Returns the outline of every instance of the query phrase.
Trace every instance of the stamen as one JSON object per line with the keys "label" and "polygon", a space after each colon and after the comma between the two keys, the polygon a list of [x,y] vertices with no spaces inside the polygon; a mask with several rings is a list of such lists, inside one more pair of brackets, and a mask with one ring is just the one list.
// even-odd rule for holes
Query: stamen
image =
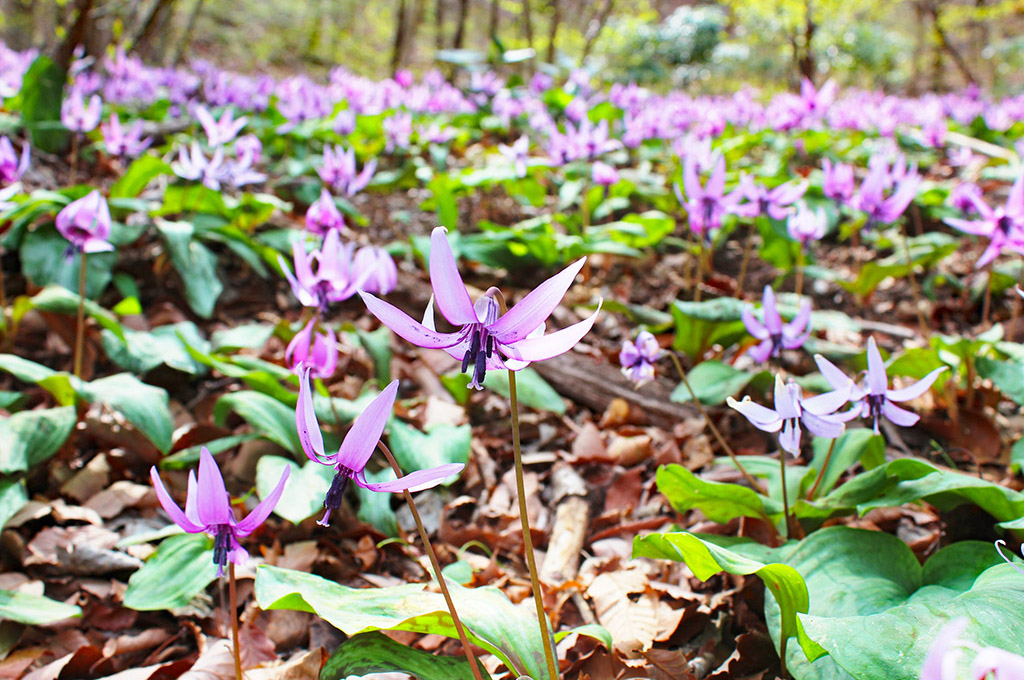
{"label": "stamen", "polygon": [[215,543],[214,547],[213,562],[218,566],[218,577],[223,576],[225,567],[227,563],[231,540],[231,529],[229,524],[218,524],[216,528],[214,536]]}
{"label": "stamen", "polygon": [[478,330],[475,327],[471,332],[471,343],[469,348],[462,361],[461,372],[465,373],[471,362],[474,362],[479,351],[479,343],[480,339]]}
{"label": "stamen", "polygon": [[325,514],[317,523],[322,526],[328,526],[329,518],[332,512],[340,508],[346,488],[354,473],[351,469],[343,466],[339,466],[324,500]]}

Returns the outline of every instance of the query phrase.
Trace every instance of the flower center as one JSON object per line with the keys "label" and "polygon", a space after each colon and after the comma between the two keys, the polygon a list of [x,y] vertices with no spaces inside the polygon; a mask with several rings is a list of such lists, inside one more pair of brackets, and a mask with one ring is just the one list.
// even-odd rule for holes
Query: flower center
{"label": "flower center", "polygon": [[218,576],[223,576],[224,568],[227,564],[228,558],[231,548],[231,540],[232,534],[230,524],[217,524],[214,534],[214,547],[213,562],[218,566]]}
{"label": "flower center", "polygon": [[325,514],[317,523],[322,526],[328,526],[331,513],[341,507],[344,493],[350,480],[354,477],[354,471],[347,467],[339,466],[324,500]]}

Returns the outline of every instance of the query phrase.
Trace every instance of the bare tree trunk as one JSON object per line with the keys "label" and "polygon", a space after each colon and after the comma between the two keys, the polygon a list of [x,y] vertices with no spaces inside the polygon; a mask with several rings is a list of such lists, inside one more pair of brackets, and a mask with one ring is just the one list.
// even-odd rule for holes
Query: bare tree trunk
{"label": "bare tree trunk", "polygon": [[522,0],[522,24],[524,36],[527,43],[527,47],[533,48],[534,36],[532,14],[531,4],[530,0]]}
{"label": "bare tree trunk", "polygon": [[94,0],[76,0],[74,7],[74,21],[67,31],[64,38],[55,48],[53,60],[65,73],[69,68],[75,47],[83,43],[89,32],[90,23],[90,16],[94,6]]}
{"label": "bare tree trunk", "polygon": [[416,49],[417,38],[425,13],[426,0],[415,0],[415,4],[412,13],[412,17],[408,27],[408,34],[405,43],[405,50],[403,54],[403,63],[409,64],[413,59],[412,55],[417,54]]}
{"label": "bare tree trunk", "polygon": [[546,59],[548,63],[554,63],[556,48],[556,40],[559,27],[561,20],[560,0],[548,0],[552,10],[552,17],[549,29],[547,54]]}
{"label": "bare tree trunk", "polygon": [[440,50],[444,48],[444,31],[445,5],[444,0],[436,0],[435,5],[435,49]]}
{"label": "bare tree trunk", "polygon": [[462,49],[464,43],[466,26],[469,8],[469,0],[459,0],[458,14],[456,30],[452,46],[456,49]]}
{"label": "bare tree trunk", "polygon": [[172,57],[170,60],[170,65],[176,65],[180,64],[186,45],[190,43],[192,33],[196,24],[205,0],[195,0],[182,33],[178,40]]}
{"label": "bare tree trunk", "polygon": [[804,37],[803,48],[798,65],[800,75],[814,83],[816,72],[813,55],[812,40],[817,28],[812,18],[812,10],[809,0],[805,4],[805,14]]}
{"label": "bare tree trunk", "polygon": [[496,44],[498,43],[498,37],[500,22],[500,7],[499,0],[491,0],[490,9],[488,31],[489,36],[492,42]]}
{"label": "bare tree trunk", "polygon": [[958,70],[967,83],[976,83],[978,82],[968,65],[956,47],[950,41],[946,33],[942,27],[939,14],[939,9],[934,0],[927,0],[926,7],[933,19],[934,30],[941,46],[950,56],[953,60]]}
{"label": "bare tree trunk", "polygon": [[595,19],[591,21],[587,29],[586,36],[586,40],[583,51],[582,60],[586,60],[590,53],[593,46],[600,34],[603,30],[614,8],[614,0],[607,0]]}
{"label": "bare tree trunk", "polygon": [[128,43],[131,48],[145,56],[152,54],[152,46],[151,42],[157,28],[166,18],[173,7],[175,0],[155,0],[150,5],[142,21],[129,39]]}
{"label": "bare tree trunk", "polygon": [[395,27],[395,34],[391,62],[391,73],[393,74],[398,70],[401,65],[406,33],[407,13],[407,5],[406,0],[398,0],[398,4],[396,10]]}

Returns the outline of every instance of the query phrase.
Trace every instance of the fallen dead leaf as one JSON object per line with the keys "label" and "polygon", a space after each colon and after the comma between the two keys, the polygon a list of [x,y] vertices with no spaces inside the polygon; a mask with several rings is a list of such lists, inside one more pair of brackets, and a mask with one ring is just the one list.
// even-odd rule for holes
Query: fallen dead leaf
{"label": "fallen dead leaf", "polygon": [[138,484],[125,480],[120,480],[94,495],[85,503],[85,507],[96,512],[102,519],[109,519],[117,516],[126,508],[142,505],[152,505],[155,498],[155,494],[150,486]]}
{"label": "fallen dead leaf", "polygon": [[[627,656],[649,649],[660,631],[657,608],[657,598],[655,594],[646,592],[648,579],[640,570],[621,570],[599,574],[588,587],[586,593],[593,603],[598,620],[611,634],[617,652]],[[629,595],[642,593],[635,602]]]}
{"label": "fallen dead leaf", "polygon": [[211,644],[207,644],[205,649],[190,669],[181,675],[179,680],[234,680],[235,676],[234,658],[230,643],[223,639],[218,639]]}
{"label": "fallen dead leaf", "polygon": [[279,665],[251,669],[245,672],[246,680],[317,680],[321,669],[326,661],[328,655],[321,646],[310,651],[298,653],[289,660]]}
{"label": "fallen dead leaf", "polygon": [[61,493],[83,503],[109,485],[110,467],[105,454],[101,453],[93,458],[86,466],[77,472],[66,482],[60,488]]}

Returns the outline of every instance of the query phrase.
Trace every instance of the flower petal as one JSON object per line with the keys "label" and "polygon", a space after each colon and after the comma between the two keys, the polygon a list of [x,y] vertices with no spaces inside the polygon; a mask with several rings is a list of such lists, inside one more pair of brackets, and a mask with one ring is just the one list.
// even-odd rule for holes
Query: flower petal
{"label": "flower petal", "polygon": [[785,418],[783,428],[779,435],[779,441],[781,449],[797,457],[800,453],[801,431],[797,419],[793,418]]}
{"label": "flower petal", "polygon": [[920,680],[947,680],[947,676],[943,674],[944,662],[950,652],[956,649],[956,641],[966,628],[969,621],[967,617],[959,617],[946,624],[939,632],[929,649],[920,674]]}
{"label": "flower petal", "polygon": [[441,483],[447,478],[462,471],[464,465],[460,463],[452,463],[438,466],[424,470],[419,470],[394,480],[378,483],[365,482],[364,471],[359,469],[354,478],[357,485],[372,491],[381,492],[397,492],[407,490],[413,492],[431,488]]}
{"label": "flower petal", "polygon": [[891,389],[886,391],[886,398],[891,401],[900,402],[907,401],[918,397],[925,393],[935,381],[939,375],[946,371],[947,367],[943,366],[933,370],[920,380],[913,384],[900,389]]}
{"label": "flower petal", "polygon": [[559,304],[585,262],[585,257],[578,260],[542,283],[511,308],[492,325],[488,329],[495,338],[504,344],[511,344],[523,339],[545,321]]}
{"label": "flower petal", "polygon": [[971,665],[971,678],[982,679],[991,676],[999,680],[1010,680],[1024,678],[1024,657],[996,647],[985,647],[977,655]]}
{"label": "flower petal", "polygon": [[803,410],[819,416],[833,413],[849,400],[849,390],[843,390],[841,389],[828,392],[802,400],[801,405]]}
{"label": "flower petal", "polygon": [[868,368],[867,377],[867,384],[870,393],[878,395],[885,394],[888,387],[888,380],[882,359],[873,337],[868,339],[866,354]]}
{"label": "flower petal", "polygon": [[765,327],[770,335],[777,335],[781,334],[783,330],[783,326],[781,318],[777,310],[775,294],[771,287],[766,285],[763,294],[763,314]]}
{"label": "flower petal", "polygon": [[882,404],[881,410],[883,415],[891,422],[896,425],[903,427],[908,427],[914,425],[920,418],[917,414],[897,406],[892,402],[885,398]]}
{"label": "flower petal", "polygon": [[336,465],[357,472],[363,469],[376,446],[392,411],[397,392],[399,381],[395,380],[390,383],[367,407],[357,418],[341,444],[336,459]]}
{"label": "flower petal", "polygon": [[156,466],[151,467],[151,478],[159,503],[174,523],[189,533],[195,533],[203,531],[203,527],[193,523],[173,500],[164,485],[158,473]]}
{"label": "flower petal", "polygon": [[285,465],[280,480],[271,493],[258,504],[247,517],[237,523],[234,528],[236,535],[245,536],[250,534],[264,522],[276,506],[282,495],[290,474],[290,466]]}
{"label": "flower petal", "polygon": [[753,425],[760,430],[768,432],[777,432],[782,426],[782,420],[776,412],[752,401],[749,396],[745,396],[742,401],[738,401],[731,397],[727,397],[727,402],[730,407],[740,412]]}
{"label": "flower petal", "polygon": [[444,227],[437,227],[432,231],[429,270],[432,289],[438,308],[444,317],[451,323],[458,326],[478,322],[472,301],[465,287],[449,244]]}
{"label": "flower petal", "polygon": [[757,320],[753,313],[753,307],[750,305],[745,305],[741,312],[741,319],[748,333],[755,338],[762,341],[768,339],[770,336],[766,327],[761,322]]}
{"label": "flower petal", "polygon": [[845,429],[845,424],[833,416],[821,416],[805,411],[802,415],[801,420],[810,432],[816,436],[833,439],[841,435]]}
{"label": "flower petal", "polygon": [[770,338],[766,338],[756,345],[747,351],[748,356],[756,363],[764,363],[771,355],[773,347],[773,343]]}
{"label": "flower petal", "polygon": [[463,338],[463,333],[459,332],[451,333],[440,333],[416,321],[400,310],[389,303],[383,301],[371,294],[359,291],[360,296],[371,313],[383,324],[388,327],[399,336],[417,346],[436,349],[448,348],[458,343]]}
{"label": "flower petal", "polygon": [[211,453],[207,448],[203,447],[200,454],[200,461],[198,474],[197,509],[199,519],[206,526],[221,524],[230,524],[234,520],[222,475]]}
{"label": "flower petal", "polygon": [[316,417],[310,384],[310,367],[305,367],[301,376],[299,384],[300,388],[296,411],[296,429],[303,449],[309,459],[322,465],[335,465],[334,457],[326,454],[321,431]]}
{"label": "flower petal", "polygon": [[568,351],[580,341],[590,330],[594,324],[601,308],[602,300],[589,318],[550,334],[533,337],[527,337],[511,345],[500,342],[499,344],[505,356],[515,360],[531,362],[545,360],[564,353]]}

